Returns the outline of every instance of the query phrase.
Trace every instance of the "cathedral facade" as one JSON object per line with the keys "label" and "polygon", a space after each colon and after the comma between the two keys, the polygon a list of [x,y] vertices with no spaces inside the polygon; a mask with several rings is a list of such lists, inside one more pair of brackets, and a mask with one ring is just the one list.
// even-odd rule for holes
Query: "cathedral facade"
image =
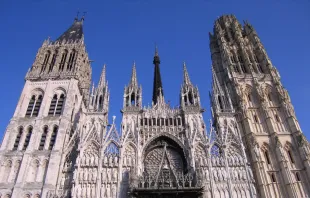
{"label": "cathedral facade", "polygon": [[154,74],[152,106],[142,106],[142,87],[138,82],[136,64],[132,65],[132,74],[124,90],[121,126],[117,129],[114,115],[112,123],[108,123],[109,103],[110,96],[106,74],[106,66],[103,67],[98,85],[91,85],[92,70],[89,57],[84,44],[83,24],[84,18],[76,19],[69,29],[53,42],[49,39],[44,41],[37,54],[33,64],[26,74],[24,87],[13,116],[8,125],[0,149],[0,198],[83,198],[170,197],[259,198],[270,197],[305,198],[310,196],[310,147],[299,126],[289,95],[281,83],[278,71],[272,64],[254,28],[247,22],[242,26],[233,15],[225,15],[215,21],[213,33],[209,34],[212,63],[212,89],[210,93],[212,121],[206,125],[203,119],[203,109],[198,88],[192,82],[185,63],[183,65],[183,81],[180,91],[178,107],[172,107],[165,101],[160,69],[160,58],[157,48],[154,55]]}

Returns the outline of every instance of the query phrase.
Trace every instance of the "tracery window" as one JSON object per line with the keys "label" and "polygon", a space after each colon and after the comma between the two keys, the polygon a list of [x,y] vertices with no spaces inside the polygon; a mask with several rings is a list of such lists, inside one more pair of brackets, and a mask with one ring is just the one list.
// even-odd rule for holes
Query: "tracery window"
{"label": "tracery window", "polygon": [[44,72],[46,70],[47,64],[48,64],[51,52],[49,51],[47,51],[47,53],[45,55],[41,70],[41,72]]}
{"label": "tracery window", "polygon": [[58,126],[54,126],[52,135],[51,136],[48,150],[52,150],[55,144],[57,136],[58,130]]}
{"label": "tracery window", "polygon": [[59,95],[55,94],[52,99],[48,114],[50,116],[60,116],[62,113],[63,108],[64,104],[65,96],[64,94]]}
{"label": "tracery window", "polygon": [[21,149],[25,151],[27,148],[29,144],[32,134],[32,130],[33,130],[32,126],[29,126],[28,129],[24,142],[23,149]]}
{"label": "tracery window", "polygon": [[73,49],[70,54],[67,67],[67,71],[71,71],[74,65],[75,58],[76,54],[76,51]]}
{"label": "tracery window", "polygon": [[56,62],[56,59],[58,55],[58,50],[55,50],[55,51],[52,57],[51,63],[49,69],[48,73],[49,71],[49,73],[52,72],[54,66]]}
{"label": "tracery window", "polygon": [[19,127],[19,130],[15,140],[14,145],[12,150],[17,150],[20,142],[21,136],[22,138],[23,131],[23,127]]}
{"label": "tracery window", "polygon": [[40,142],[39,147],[38,151],[39,150],[43,150],[44,148],[44,147],[46,140],[48,132],[48,128],[46,125],[43,129],[43,131]]}
{"label": "tracery window", "polygon": [[24,116],[29,117],[37,117],[39,113],[40,108],[42,101],[43,97],[42,95],[38,95],[38,96],[33,95],[30,100],[27,108],[26,115]]}
{"label": "tracery window", "polygon": [[62,55],[61,61],[59,67],[59,71],[63,71],[64,69],[65,64],[66,62],[68,51],[66,50],[65,49]]}

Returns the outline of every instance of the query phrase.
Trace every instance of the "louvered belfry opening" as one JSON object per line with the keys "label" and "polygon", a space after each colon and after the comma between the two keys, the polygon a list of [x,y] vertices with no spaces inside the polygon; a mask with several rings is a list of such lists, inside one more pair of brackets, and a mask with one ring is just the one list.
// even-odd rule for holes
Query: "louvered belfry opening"
{"label": "louvered belfry opening", "polygon": [[37,150],[44,150],[44,148],[48,132],[48,128],[46,125],[43,129],[43,131],[40,142],[39,149]]}
{"label": "louvered belfry opening", "polygon": [[32,129],[31,125],[29,128],[28,126],[28,129],[25,139],[23,147],[22,151],[23,149],[25,151],[28,147],[32,134],[33,127]]}
{"label": "louvered belfry opening", "polygon": [[20,142],[21,136],[22,138],[23,131],[23,127],[20,127],[17,135],[15,140],[14,145],[12,150],[17,150]]}
{"label": "louvered belfry opening", "polygon": [[28,105],[26,113],[26,117],[31,117],[33,108],[35,103],[35,95],[33,95],[30,100]]}
{"label": "louvered belfry opening", "polygon": [[48,114],[50,116],[60,116],[62,113],[63,108],[65,99],[65,95],[63,94],[62,94],[58,97],[56,93],[53,97],[52,101],[51,102]]}
{"label": "louvered belfry opening", "polygon": [[58,126],[54,126],[52,135],[51,136],[50,142],[48,150],[52,150],[55,144],[55,143],[57,136],[58,130]]}
{"label": "louvered belfry opening", "polygon": [[57,97],[56,93],[53,97],[52,102],[51,100],[51,105],[50,106],[48,115],[49,115],[53,116],[54,114],[55,109],[56,107],[57,101]]}

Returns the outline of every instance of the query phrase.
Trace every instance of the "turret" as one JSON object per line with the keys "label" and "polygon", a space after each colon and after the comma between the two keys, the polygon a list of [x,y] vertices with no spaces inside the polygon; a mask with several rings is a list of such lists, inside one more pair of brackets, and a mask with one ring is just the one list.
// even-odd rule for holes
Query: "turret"
{"label": "turret", "polygon": [[198,90],[198,88],[193,85],[190,79],[186,66],[185,61],[183,64],[183,83],[181,87],[181,92],[180,103],[183,108],[190,106],[196,106],[200,107],[200,98]]}
{"label": "turret", "polygon": [[54,41],[49,38],[44,41],[42,45],[39,49],[34,62],[31,68],[26,76],[26,80],[42,80],[67,79],[74,78],[79,81],[79,87],[84,97],[85,103],[89,97],[89,92],[91,80],[91,70],[90,61],[88,57],[84,43],[83,22],[84,18],[80,19],[75,18],[73,24],[60,36]]}
{"label": "turret", "polygon": [[130,81],[128,85],[127,87],[126,85],[124,92],[124,96],[123,109],[126,110],[134,108],[135,109],[141,109],[142,107],[142,89],[141,85],[139,88],[138,84],[136,70],[136,66],[134,61],[132,68],[132,73]]}
{"label": "turret", "polygon": [[94,85],[92,86],[91,95],[89,101],[90,101],[88,107],[89,111],[92,112],[104,113],[108,112],[109,98],[108,84],[106,80],[106,65],[104,65],[102,71],[99,82],[97,87],[95,89]]}

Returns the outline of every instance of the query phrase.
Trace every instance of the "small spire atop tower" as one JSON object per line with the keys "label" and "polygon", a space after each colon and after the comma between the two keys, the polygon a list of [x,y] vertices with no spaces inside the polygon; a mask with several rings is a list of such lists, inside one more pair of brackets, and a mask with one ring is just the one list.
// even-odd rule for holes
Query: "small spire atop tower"
{"label": "small spire atop tower", "polygon": [[184,84],[187,85],[191,84],[191,83],[188,72],[187,71],[186,64],[184,60],[183,65],[183,79],[184,77],[183,81],[184,79]]}
{"label": "small spire atop tower", "polygon": [[157,45],[155,43],[155,53],[153,62],[154,66],[156,64],[160,64],[160,58],[159,57]]}
{"label": "small spire atop tower", "polygon": [[153,95],[152,100],[155,106],[156,102],[157,104],[158,97],[159,95],[163,96],[163,88],[161,78],[160,69],[159,64],[160,66],[160,58],[159,58],[157,46],[155,48],[155,54],[153,62],[154,66],[155,66],[154,70],[154,74],[153,91]]}
{"label": "small spire atop tower", "polygon": [[134,60],[132,68],[132,74],[129,86],[130,86],[130,85],[134,87],[138,86],[137,78],[136,69],[136,65]]}
{"label": "small spire atop tower", "polygon": [[106,64],[104,64],[101,74],[99,82],[98,87],[103,87],[106,83]]}

